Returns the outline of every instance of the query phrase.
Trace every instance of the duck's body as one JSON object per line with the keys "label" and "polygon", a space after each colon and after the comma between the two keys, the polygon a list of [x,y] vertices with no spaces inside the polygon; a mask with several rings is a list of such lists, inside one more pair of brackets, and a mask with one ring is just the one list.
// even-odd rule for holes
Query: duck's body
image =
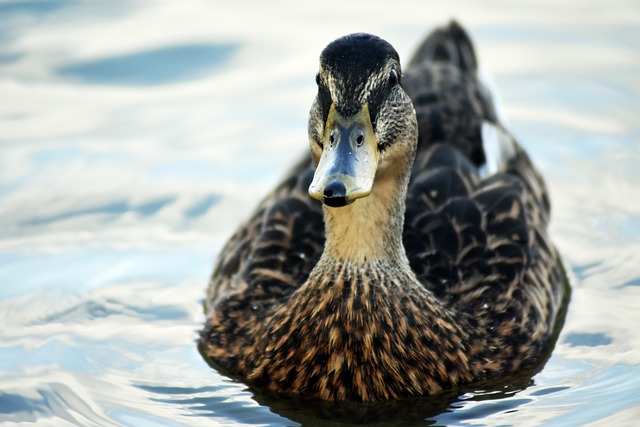
{"label": "duck's body", "polygon": [[[334,42],[323,52],[318,80],[320,88],[309,119],[312,159],[304,159],[260,205],[251,219],[238,230],[225,247],[214,271],[208,295],[209,317],[201,342],[206,357],[229,373],[274,391],[335,400],[371,401],[424,395],[511,372],[535,362],[549,342],[565,292],[561,267],[546,234],[549,207],[544,185],[525,153],[499,124],[490,96],[479,83],[473,47],[462,29],[455,22],[427,38],[406,71],[400,87],[397,55],[389,45],[373,36],[355,35]],[[487,140],[492,132],[502,155],[488,161]]]}

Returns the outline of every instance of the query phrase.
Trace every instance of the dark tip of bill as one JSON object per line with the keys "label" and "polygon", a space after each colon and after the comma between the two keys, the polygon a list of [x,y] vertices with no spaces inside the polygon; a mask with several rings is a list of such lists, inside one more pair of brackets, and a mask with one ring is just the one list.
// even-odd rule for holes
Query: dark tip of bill
{"label": "dark tip of bill", "polygon": [[329,197],[324,197],[324,204],[330,207],[341,207],[351,203],[351,201],[347,201],[346,197],[335,197],[327,198]]}
{"label": "dark tip of bill", "polygon": [[323,200],[326,205],[332,207],[339,207],[344,206],[350,203],[346,197],[346,188],[343,182],[339,180],[333,180],[325,187]]}

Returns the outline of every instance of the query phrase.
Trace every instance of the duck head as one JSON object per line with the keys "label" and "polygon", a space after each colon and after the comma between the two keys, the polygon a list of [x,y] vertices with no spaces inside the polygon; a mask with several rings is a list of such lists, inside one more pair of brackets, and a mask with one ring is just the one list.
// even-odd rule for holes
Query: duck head
{"label": "duck head", "polygon": [[318,92],[311,109],[308,127],[312,157],[316,170],[309,191],[310,196],[330,207],[341,207],[368,196],[372,191],[375,181],[393,171],[395,176],[404,170],[407,180],[417,143],[417,123],[414,109],[410,99],[401,86],[401,71],[398,53],[390,44],[376,36],[359,33],[340,38],[329,44],[321,53],[319,71],[316,77]]}

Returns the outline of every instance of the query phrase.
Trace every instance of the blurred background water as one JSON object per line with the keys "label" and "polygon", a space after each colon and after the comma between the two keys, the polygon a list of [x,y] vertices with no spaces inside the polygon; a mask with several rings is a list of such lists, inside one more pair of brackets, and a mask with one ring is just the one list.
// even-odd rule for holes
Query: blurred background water
{"label": "blurred background water", "polygon": [[4,425],[25,422],[46,426],[320,425],[327,422],[265,404],[244,387],[210,369],[197,352],[195,341],[203,321],[202,302],[213,260],[226,238],[306,147],[306,116],[315,92],[314,79],[319,51],[334,38],[357,30],[375,33],[390,41],[406,60],[429,30],[455,17],[467,27],[476,43],[480,60],[497,82],[511,127],[548,179],[553,205],[552,236],[565,260],[573,291],[566,323],[551,359],[529,383],[499,392],[464,394],[437,412],[396,420],[398,425],[634,425],[640,417],[640,211],[640,4],[636,1],[453,0],[449,2],[399,1],[237,2],[190,0],[178,2],[130,1],[20,0],[0,2],[0,421]]}

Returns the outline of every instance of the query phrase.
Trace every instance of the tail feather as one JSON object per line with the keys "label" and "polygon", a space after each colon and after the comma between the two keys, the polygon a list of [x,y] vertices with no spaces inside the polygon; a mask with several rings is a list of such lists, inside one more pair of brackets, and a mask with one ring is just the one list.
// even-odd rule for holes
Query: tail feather
{"label": "tail feather", "polygon": [[462,26],[453,19],[448,26],[437,29],[431,33],[429,37],[420,45],[409,65],[417,65],[422,62],[427,61],[439,61],[451,63],[464,71],[468,71],[477,70],[477,61],[474,48],[470,38]]}
{"label": "tail feather", "polygon": [[429,147],[437,143],[445,143],[453,145],[465,155],[477,167],[483,166],[487,160],[484,148],[481,129],[485,120],[496,125],[498,121],[491,94],[483,86],[478,77],[478,63],[472,42],[466,31],[454,20],[448,24],[433,31],[419,47],[413,59],[405,69],[403,87],[412,99],[416,110],[419,126],[419,140],[417,160],[425,153]]}

